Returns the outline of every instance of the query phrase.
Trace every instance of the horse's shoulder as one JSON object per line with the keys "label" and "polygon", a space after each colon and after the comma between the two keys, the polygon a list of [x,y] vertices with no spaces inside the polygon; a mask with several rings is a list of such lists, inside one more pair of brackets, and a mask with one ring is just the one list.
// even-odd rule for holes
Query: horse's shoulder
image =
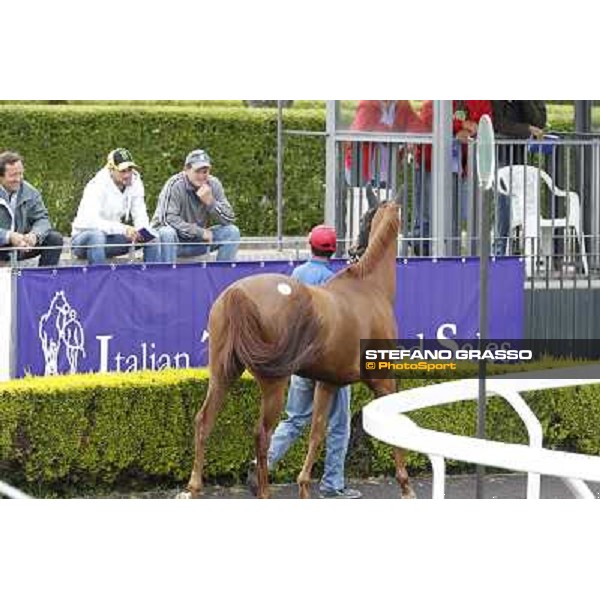
{"label": "horse's shoulder", "polygon": [[350,282],[354,282],[358,281],[362,279],[362,275],[359,264],[353,264],[340,271],[332,278],[328,282],[329,285],[334,288],[341,284],[346,284]]}

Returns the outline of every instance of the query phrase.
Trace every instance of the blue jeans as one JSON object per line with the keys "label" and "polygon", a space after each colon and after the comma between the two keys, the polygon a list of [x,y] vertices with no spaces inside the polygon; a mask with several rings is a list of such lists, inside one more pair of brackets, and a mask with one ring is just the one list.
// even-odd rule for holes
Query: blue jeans
{"label": "blue jeans", "polygon": [[[107,234],[99,230],[86,230],[74,236],[71,243],[74,255],[81,259],[87,258],[89,264],[105,264],[107,258],[123,255],[128,253],[131,247],[131,242],[124,234]],[[160,245],[157,238],[148,243],[136,245],[136,247],[143,246],[144,263],[153,263],[160,262]],[[81,247],[84,246],[94,246],[87,248]],[[116,246],[106,246],[108,245],[117,244]]]}
{"label": "blue jeans", "polygon": [[[418,238],[430,238],[430,232],[431,185],[431,172],[422,173],[421,169],[417,169],[416,174],[413,215],[413,237]],[[422,240],[416,240],[413,242],[415,251],[419,256],[427,256],[430,254],[431,240],[426,239]]]}
{"label": "blue jeans", "polygon": [[[431,172],[425,172],[422,176],[421,169],[417,169],[414,202],[413,237],[430,238],[430,215],[432,199],[432,177]],[[468,196],[465,182],[457,173],[453,173],[452,192],[452,201],[450,206],[451,232],[452,240],[447,243],[446,249],[451,256],[459,256],[461,252],[461,235],[462,223],[459,223],[459,203],[458,198],[460,194],[460,221],[466,220]],[[417,254],[427,257],[430,253],[431,240],[414,240],[414,248]]]}
{"label": "blue jeans", "polygon": [[213,240],[212,244],[183,244],[175,229],[167,225],[158,228],[159,237],[161,244],[161,262],[175,263],[178,256],[186,257],[203,255],[209,252],[217,250],[216,260],[221,261],[234,261],[236,257],[239,245],[240,236],[240,232],[237,226],[231,224],[229,225],[216,225],[209,228],[212,232]]}
{"label": "blue jeans", "polygon": [[[499,193],[495,210],[495,236],[493,252],[496,256],[506,255],[509,248],[509,241],[511,218],[511,204],[510,197]],[[522,163],[524,160],[523,148],[516,145],[506,145],[498,147],[497,162],[497,167],[500,168],[506,166]]]}
{"label": "blue jeans", "polygon": [[493,251],[496,256],[507,255],[511,215],[510,199],[507,195],[498,194],[496,209],[496,222],[494,247]]}
{"label": "blue jeans", "polygon": [[[346,386],[338,390],[332,401],[328,425],[326,443],[326,454],[324,471],[320,486],[321,491],[344,490],[344,464],[348,446],[350,431],[350,387]],[[291,378],[286,409],[287,418],[279,423],[272,437],[267,458],[269,471],[282,458],[292,444],[302,433],[306,425],[310,423],[312,416],[315,381],[294,375]]]}

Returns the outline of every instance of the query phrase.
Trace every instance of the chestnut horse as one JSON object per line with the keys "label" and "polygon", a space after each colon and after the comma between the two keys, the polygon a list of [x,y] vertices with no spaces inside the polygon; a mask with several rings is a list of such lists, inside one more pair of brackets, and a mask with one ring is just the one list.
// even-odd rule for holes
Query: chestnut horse
{"label": "chestnut horse", "polygon": [[[212,307],[209,318],[209,386],[206,399],[195,419],[195,458],[187,492],[180,494],[181,498],[197,497],[201,493],[205,443],[225,399],[228,388],[246,368],[255,376],[262,393],[260,415],[255,434],[257,462],[258,497],[268,498],[267,454],[272,433],[284,408],[286,389],[291,373],[316,380],[313,414],[308,452],[298,480],[300,498],[308,498],[312,467],[325,434],[330,405],[338,387],[361,381],[360,339],[397,339],[397,328],[394,312],[397,242],[400,223],[398,204],[389,201],[378,204],[374,194],[369,194],[370,210],[363,216],[360,235],[354,254],[359,260],[338,273],[321,287],[307,286],[289,277],[276,274],[250,276],[234,283],[221,294]],[[404,497],[414,497],[405,465],[404,450],[394,449],[396,476]],[[378,396],[396,392],[395,379],[365,379],[364,383]]]}

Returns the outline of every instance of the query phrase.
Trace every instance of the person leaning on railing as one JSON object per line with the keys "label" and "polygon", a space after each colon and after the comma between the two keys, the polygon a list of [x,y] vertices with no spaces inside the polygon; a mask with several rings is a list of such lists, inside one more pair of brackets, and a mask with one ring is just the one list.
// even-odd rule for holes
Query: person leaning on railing
{"label": "person leaning on railing", "polygon": [[24,160],[18,153],[10,151],[0,153],[0,262],[10,261],[10,252],[4,251],[3,248],[18,249],[17,260],[23,260],[39,256],[39,266],[53,266],[58,264],[63,243],[62,235],[51,228],[48,213],[40,192],[24,179]]}
{"label": "person leaning on railing", "polygon": [[[211,168],[211,159],[203,149],[191,151],[186,158],[183,171],[172,176],[165,184],[160,193],[155,213],[152,220],[152,225],[158,232],[161,244],[161,256],[163,262],[175,263],[177,256],[196,256],[217,250],[217,261],[235,261],[240,239],[240,231],[234,223],[235,215],[232,207],[225,195],[223,187],[219,179],[210,174]],[[210,221],[217,221],[215,225],[209,226]]]}
{"label": "person leaning on railing", "polygon": [[[463,182],[467,172],[468,153],[467,143],[477,135],[478,123],[483,115],[492,117],[492,103],[488,100],[452,100],[452,128],[454,137],[452,149],[452,167],[453,175],[451,212],[451,243],[449,248],[451,255],[461,255],[461,240],[462,221],[466,220],[468,200],[467,187]],[[414,254],[428,256],[430,253],[430,222],[432,181],[431,177],[432,155],[432,145],[426,144],[416,148],[416,176],[413,237],[423,239],[414,243]],[[427,130],[431,131],[433,126],[433,102],[427,99],[422,105],[419,115]]]}

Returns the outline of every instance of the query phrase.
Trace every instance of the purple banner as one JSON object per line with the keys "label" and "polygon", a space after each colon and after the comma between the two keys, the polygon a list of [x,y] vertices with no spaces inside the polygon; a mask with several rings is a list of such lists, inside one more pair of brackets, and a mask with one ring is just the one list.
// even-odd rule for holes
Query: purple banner
{"label": "purple banner", "polygon": [[[207,263],[172,266],[162,265],[123,265],[115,268],[105,267],[23,270],[17,280],[18,305],[17,324],[18,331],[17,376],[79,372],[157,370],[172,367],[202,366],[207,364],[207,320],[212,303],[227,286],[243,277],[266,272],[289,274],[298,263],[270,261],[263,263],[238,263],[233,266],[216,263]],[[396,310],[400,338],[475,338],[478,330],[479,265],[477,259],[441,259],[436,261],[417,259],[407,261],[399,260]],[[524,311],[524,266],[516,259],[501,259],[490,265],[489,312],[490,338],[520,339],[523,335]],[[334,261],[334,270],[344,268],[346,261]]]}
{"label": "purple banner", "polygon": [[[398,322],[399,338],[406,339],[422,337],[426,339],[456,338],[465,340],[477,338],[479,331],[479,260],[475,258],[453,259],[429,259],[399,260],[397,275],[396,313]],[[503,258],[490,261],[488,291],[488,339],[521,339],[524,334],[524,265],[518,258]]]}

